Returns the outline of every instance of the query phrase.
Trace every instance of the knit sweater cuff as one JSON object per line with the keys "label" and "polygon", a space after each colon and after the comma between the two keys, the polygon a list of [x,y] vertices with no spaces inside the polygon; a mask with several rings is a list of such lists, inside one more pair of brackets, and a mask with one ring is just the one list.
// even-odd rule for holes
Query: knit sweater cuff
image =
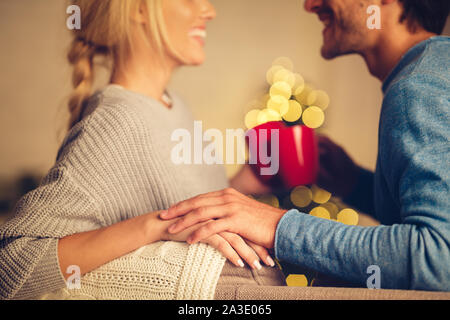
{"label": "knit sweater cuff", "polygon": [[33,271],[31,275],[15,296],[14,299],[34,299],[46,293],[65,287],[66,285],[65,279],[60,269],[58,257],[58,243],[59,239],[47,239],[49,243],[45,252]]}
{"label": "knit sweater cuff", "polygon": [[212,247],[202,243],[189,246],[188,255],[187,253],[186,261],[179,284],[176,296],[176,300],[212,300],[215,294],[216,286],[226,259],[224,257],[221,253]]}

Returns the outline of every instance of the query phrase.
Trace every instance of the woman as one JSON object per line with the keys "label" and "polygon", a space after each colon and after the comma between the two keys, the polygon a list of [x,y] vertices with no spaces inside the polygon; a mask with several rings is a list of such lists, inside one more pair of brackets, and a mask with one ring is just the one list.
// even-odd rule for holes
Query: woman
{"label": "woman", "polygon": [[[226,257],[236,266],[245,266],[239,255],[253,268],[260,269],[259,257],[268,265],[274,265],[266,250],[244,240],[235,234],[223,233],[207,239],[201,244],[190,246],[185,243],[159,240],[185,241],[192,229],[181,235],[171,236],[165,229],[175,221],[164,222],[158,217],[161,212],[177,202],[202,193],[225,188],[228,184],[222,166],[174,165],[171,160],[170,133],[179,128],[193,129],[193,119],[180,100],[165,89],[173,72],[182,65],[200,65],[204,59],[205,23],[215,17],[215,12],[208,0],[105,0],[99,1],[79,0],[73,2],[81,8],[82,30],[75,30],[75,37],[68,56],[73,68],[74,91],[69,102],[70,129],[58,153],[56,163],[37,189],[24,196],[17,205],[15,217],[0,228],[0,274],[2,281],[0,297],[16,299],[34,297],[63,288],[77,269],[84,276],[80,293],[91,292],[104,298],[205,299],[212,298]],[[110,59],[112,65],[110,85],[91,96],[94,60],[99,55]],[[248,177],[245,171],[232,183],[243,188]]]}

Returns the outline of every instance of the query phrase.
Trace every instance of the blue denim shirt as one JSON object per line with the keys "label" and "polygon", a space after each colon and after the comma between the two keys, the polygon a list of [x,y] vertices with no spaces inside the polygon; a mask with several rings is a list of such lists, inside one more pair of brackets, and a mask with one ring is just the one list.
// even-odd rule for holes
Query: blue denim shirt
{"label": "blue denim shirt", "polygon": [[384,97],[379,128],[379,140],[377,164],[375,174],[362,169],[357,186],[353,192],[345,201],[355,207],[374,216],[382,225],[374,227],[348,226],[334,221],[317,218],[294,210],[288,211],[279,222],[276,232],[275,245],[275,255],[280,260],[306,267],[346,281],[365,286],[368,278],[367,269],[370,265],[380,266],[381,288],[450,291],[450,102],[450,37],[433,37],[420,43],[409,50],[383,83]]}

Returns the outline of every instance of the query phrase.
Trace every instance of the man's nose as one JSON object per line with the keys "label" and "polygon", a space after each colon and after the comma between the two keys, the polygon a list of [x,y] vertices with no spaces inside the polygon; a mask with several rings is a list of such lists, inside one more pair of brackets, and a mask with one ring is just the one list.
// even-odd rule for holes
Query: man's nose
{"label": "man's nose", "polygon": [[320,7],[322,6],[323,0],[305,0],[304,6],[305,10],[311,13],[317,12]]}

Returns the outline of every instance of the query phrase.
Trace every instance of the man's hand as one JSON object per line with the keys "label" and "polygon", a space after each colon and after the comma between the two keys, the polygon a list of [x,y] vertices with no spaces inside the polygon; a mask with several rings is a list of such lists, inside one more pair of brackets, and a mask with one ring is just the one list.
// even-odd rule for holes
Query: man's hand
{"label": "man's hand", "polygon": [[349,195],[353,190],[357,182],[359,170],[358,166],[353,161],[345,151],[344,149],[336,144],[327,137],[325,136],[318,136],[319,151],[320,159],[320,168],[318,176],[318,185],[333,194],[343,198]]}
{"label": "man's hand", "polygon": [[[160,215],[162,219],[171,219],[182,216],[184,216],[168,229],[169,233],[173,234],[181,232],[187,228],[202,223],[207,222],[192,233],[188,239],[188,243],[196,243],[211,236],[225,231],[237,234],[254,243],[269,249],[274,247],[275,232],[279,221],[286,211],[259,202],[245,196],[234,189],[229,188],[224,190],[201,195],[188,200],[183,201],[172,207],[167,212]],[[217,220],[209,221],[213,219]]]}

